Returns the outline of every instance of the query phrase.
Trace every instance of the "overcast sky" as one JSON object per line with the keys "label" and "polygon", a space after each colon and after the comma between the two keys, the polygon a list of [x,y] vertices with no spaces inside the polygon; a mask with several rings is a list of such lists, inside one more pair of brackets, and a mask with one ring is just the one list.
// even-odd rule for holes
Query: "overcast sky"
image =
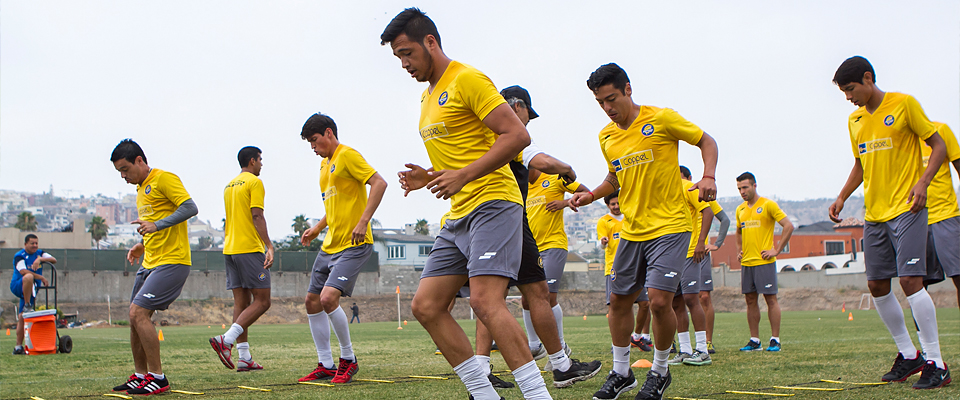
{"label": "overcast sky", "polygon": [[[518,83],[531,91],[533,106],[541,116],[527,127],[542,149],[574,166],[582,182],[592,189],[606,173],[596,134],[608,121],[584,82],[599,65],[615,61],[630,74],[636,103],[673,108],[716,138],[720,151],[717,179],[720,196],[736,196],[735,177],[746,169],[757,174],[760,195],[796,200],[837,196],[853,162],[845,119],[855,108],[830,81],[836,69],[845,58],[862,54],[874,64],[880,89],[914,94],[930,118],[960,130],[960,1],[669,1],[543,2],[489,1],[481,3],[423,1],[415,4],[389,1],[134,1],[4,1],[0,2],[0,189],[41,192],[53,185],[59,195],[129,194],[136,190],[122,180],[108,159],[115,144],[131,137],[143,146],[151,166],[177,173],[200,208],[200,217],[217,225],[224,214],[222,189],[239,171],[236,155],[241,146],[254,145],[263,149],[266,216],[274,240],[288,234],[295,214],[318,218],[324,214],[318,183],[320,159],[299,136],[302,123],[317,110],[337,120],[341,142],[359,150],[390,184],[376,217],[388,228],[424,218],[434,224],[450,206],[424,191],[404,198],[395,177],[405,162],[430,164],[418,133],[419,96],[426,86],[410,78],[378,37],[388,22],[406,6],[417,5],[437,23],[446,55],[484,71],[500,89]],[[703,165],[695,147],[681,145],[681,159],[698,177]]]}

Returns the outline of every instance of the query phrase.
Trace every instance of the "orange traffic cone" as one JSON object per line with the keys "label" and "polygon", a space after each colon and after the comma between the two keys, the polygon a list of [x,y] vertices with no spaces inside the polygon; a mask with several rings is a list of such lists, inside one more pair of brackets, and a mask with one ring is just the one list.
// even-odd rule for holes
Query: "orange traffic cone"
{"label": "orange traffic cone", "polygon": [[225,329],[225,324],[222,324],[222,329]]}
{"label": "orange traffic cone", "polygon": [[408,322],[406,321],[408,320],[404,320],[403,323],[405,325],[407,325]]}
{"label": "orange traffic cone", "polygon": [[848,321],[853,321],[854,317],[853,318],[852,312],[850,312],[848,317]]}
{"label": "orange traffic cone", "polygon": [[648,360],[644,359],[640,359],[631,365],[632,368],[648,368],[652,367],[652,363]]}
{"label": "orange traffic cone", "polygon": [[158,339],[160,341],[164,341],[164,337],[162,331],[163,330],[159,330]]}
{"label": "orange traffic cone", "polygon": [[6,335],[9,336],[11,335],[9,327],[6,331]]}
{"label": "orange traffic cone", "polygon": [[842,311],[841,309],[842,314],[844,312],[846,312],[845,307],[845,301],[842,306]]}
{"label": "orange traffic cone", "polygon": [[583,317],[584,322],[585,321],[587,320],[587,316],[585,314]]}

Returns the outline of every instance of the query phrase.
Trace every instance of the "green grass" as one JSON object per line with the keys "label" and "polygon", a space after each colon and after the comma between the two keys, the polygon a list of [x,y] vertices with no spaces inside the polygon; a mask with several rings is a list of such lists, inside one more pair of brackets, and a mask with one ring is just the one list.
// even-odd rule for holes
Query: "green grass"
{"label": "green grass", "polygon": [[[413,321],[402,330],[396,330],[396,323],[368,323],[350,325],[361,368],[357,378],[392,379],[397,383],[353,383],[330,388],[294,384],[297,378],[310,372],[316,364],[316,355],[307,325],[255,325],[250,335],[253,356],[267,368],[262,371],[239,373],[224,369],[207,343],[207,338],[223,331],[217,326],[163,327],[165,340],[161,345],[164,367],[175,389],[206,392],[202,397],[168,393],[163,398],[234,399],[443,399],[467,399],[466,391],[442,356],[433,355],[434,346],[426,332]],[[906,384],[893,384],[875,387],[813,383],[821,379],[837,379],[850,382],[876,382],[889,368],[896,349],[875,311],[854,311],[854,322],[838,311],[784,312],[782,329],[783,351],[779,353],[753,352],[744,354],[737,350],[748,338],[744,313],[717,314],[714,365],[701,367],[681,366],[672,367],[673,383],[666,396],[717,399],[774,399],[762,396],[723,394],[725,390],[795,393],[794,399],[958,399],[960,383],[935,391],[916,391],[909,387],[918,377],[911,377]],[[0,336],[0,398],[28,398],[35,395],[44,399],[98,397],[126,379],[132,370],[127,328],[59,330],[74,339],[73,353],[42,356],[11,356],[14,336]],[[573,357],[583,360],[601,359],[605,365],[597,377],[565,389],[549,389],[555,399],[589,399],[609,371],[612,361],[606,318],[599,316],[565,318],[565,337],[574,350]],[[960,314],[957,309],[938,309],[942,352],[948,365],[958,365]],[[811,387],[856,388],[839,392],[793,392],[770,388],[799,384]],[[406,375],[443,375],[450,380],[411,380]],[[519,389],[500,391],[506,399],[521,399]],[[270,393],[237,389],[241,385],[270,388]],[[502,358],[494,354],[494,370],[507,370]],[[769,338],[769,326],[764,316],[761,326],[761,339]],[[635,350],[631,359],[652,359],[652,354]],[[473,321],[460,322],[472,338]],[[646,370],[634,369],[641,381]],[[631,399],[636,390],[621,398]],[[551,375],[544,375],[549,386]]]}

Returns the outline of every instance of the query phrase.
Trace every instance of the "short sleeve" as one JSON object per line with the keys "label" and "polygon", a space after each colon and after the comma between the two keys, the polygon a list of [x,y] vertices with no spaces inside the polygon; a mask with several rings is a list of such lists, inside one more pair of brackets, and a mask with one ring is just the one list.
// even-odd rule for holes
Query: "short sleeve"
{"label": "short sleeve", "polygon": [[501,104],[506,103],[502,95],[500,95],[492,81],[484,74],[477,70],[470,68],[461,73],[457,78],[459,88],[458,92],[464,103],[478,118],[482,120]]}
{"label": "short sleeve", "polygon": [[741,218],[741,213],[743,208],[742,204],[741,206],[738,206],[735,212],[736,224],[737,224],[736,229],[740,231],[741,223],[742,223]]}
{"label": "short sleeve", "polygon": [[51,254],[44,252],[41,254],[41,258],[52,258],[53,256]]}
{"label": "short sleeve", "polygon": [[955,135],[947,125],[942,123],[937,125],[937,129],[940,135],[943,139],[945,143],[947,153],[946,158],[949,163],[960,159],[960,146]]}
{"label": "short sleeve", "polygon": [[854,134],[853,125],[852,120],[848,119],[848,132],[851,145],[851,149],[853,154],[856,159],[860,159],[860,155],[858,146],[857,139]]}
{"label": "short sleeve", "polygon": [[565,191],[569,193],[575,193],[576,191],[581,185],[582,184],[577,181],[575,181],[571,183],[567,184],[563,179],[558,177],[558,179],[562,186]]}
{"label": "short sleeve", "polygon": [[521,161],[525,168],[530,168],[529,164],[536,155],[544,153],[536,144],[532,139],[529,145],[520,153]]}
{"label": "short sleeve", "polygon": [[907,96],[904,102],[905,111],[908,119],[907,123],[913,133],[920,137],[923,141],[929,138],[938,131],[934,125],[926,116],[918,101],[912,96]]}
{"label": "short sleeve", "polygon": [[264,209],[265,190],[261,179],[256,178],[251,182],[250,191],[250,208],[257,208]]}
{"label": "short sleeve", "polygon": [[161,192],[164,196],[178,207],[184,202],[190,199],[190,196],[184,187],[181,180],[175,173],[165,172],[158,178],[160,185]]}
{"label": "short sleeve", "polygon": [[346,163],[339,163],[346,167],[346,171],[350,176],[352,178],[363,184],[365,184],[376,172],[365,160],[359,152],[351,148],[346,151],[341,157],[345,159]]}
{"label": "short sleeve", "polygon": [[708,203],[715,215],[718,214],[723,211],[723,209],[716,200],[708,202]]}
{"label": "short sleeve", "polygon": [[788,216],[782,211],[777,203],[772,201],[768,201],[766,205],[767,212],[774,220],[778,222]]}
{"label": "short sleeve", "polygon": [[15,266],[15,267],[17,271],[22,271],[27,269],[27,267],[24,260],[22,259],[17,262]]}
{"label": "short sleeve", "polygon": [[677,140],[681,140],[693,145],[697,145],[700,141],[704,133],[699,127],[681,116],[675,111],[671,109],[665,108],[660,113],[658,117],[662,122],[667,135]]}
{"label": "short sleeve", "polygon": [[684,188],[684,195],[689,205],[697,211],[698,213],[709,207],[709,204],[705,202],[701,202],[699,199],[699,190],[690,191]]}

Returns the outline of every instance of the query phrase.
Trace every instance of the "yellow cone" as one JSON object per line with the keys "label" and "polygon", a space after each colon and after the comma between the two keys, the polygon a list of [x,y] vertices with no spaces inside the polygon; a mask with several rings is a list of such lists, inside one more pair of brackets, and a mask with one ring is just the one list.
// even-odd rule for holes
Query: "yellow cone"
{"label": "yellow cone", "polygon": [[164,341],[164,337],[162,331],[163,330],[159,330],[158,336],[158,340],[160,341]]}
{"label": "yellow cone", "polygon": [[644,359],[640,359],[631,365],[631,367],[636,368],[648,368],[652,367],[652,363],[648,360]]}
{"label": "yellow cone", "polygon": [[853,321],[854,317],[853,318],[852,312],[850,312],[848,317],[848,321]]}

